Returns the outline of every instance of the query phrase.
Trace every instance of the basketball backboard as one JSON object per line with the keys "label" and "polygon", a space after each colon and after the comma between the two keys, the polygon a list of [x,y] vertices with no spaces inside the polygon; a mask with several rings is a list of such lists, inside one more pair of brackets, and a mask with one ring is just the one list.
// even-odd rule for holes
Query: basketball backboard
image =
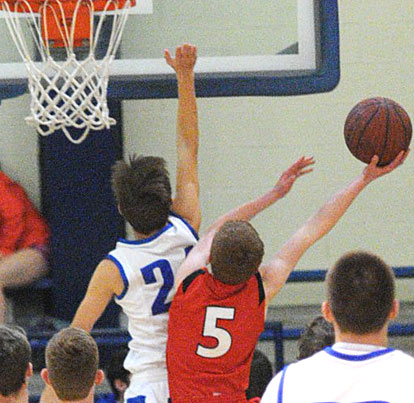
{"label": "basketball backboard", "polygon": [[[163,48],[168,48],[173,52],[176,46],[185,42],[197,45],[199,58],[196,67],[197,96],[294,95],[329,91],[335,87],[339,80],[339,53],[338,8],[337,0],[262,0],[258,1],[244,0],[137,0],[137,4],[129,16],[123,36],[119,57],[113,61],[110,70],[110,82],[108,96],[123,99],[167,98],[176,97],[176,86],[173,72],[163,59]],[[2,42],[0,56],[0,98],[9,96],[11,86],[21,90],[27,78],[26,70],[12,42],[8,39]],[[0,34],[4,38],[10,38],[4,19],[0,17]]]}

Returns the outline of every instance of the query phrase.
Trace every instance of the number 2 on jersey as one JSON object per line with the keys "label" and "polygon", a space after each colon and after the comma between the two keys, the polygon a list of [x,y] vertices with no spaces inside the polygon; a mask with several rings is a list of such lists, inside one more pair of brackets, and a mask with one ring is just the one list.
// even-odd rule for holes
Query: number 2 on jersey
{"label": "number 2 on jersey", "polygon": [[152,284],[157,282],[157,279],[154,273],[156,269],[160,270],[163,280],[163,284],[160,289],[152,305],[152,314],[155,315],[163,313],[168,312],[171,302],[165,303],[166,300],[170,291],[173,287],[174,283],[174,275],[170,264],[166,259],[156,261],[149,265],[142,268],[141,270],[144,280],[146,284]]}
{"label": "number 2 on jersey", "polygon": [[197,355],[207,358],[217,358],[222,356],[230,350],[232,343],[232,335],[225,329],[217,326],[217,320],[221,319],[228,320],[233,320],[235,315],[235,308],[229,307],[208,306],[206,309],[203,331],[203,336],[208,337],[212,337],[217,340],[217,344],[214,348],[205,347],[200,344],[198,344],[196,351]]}

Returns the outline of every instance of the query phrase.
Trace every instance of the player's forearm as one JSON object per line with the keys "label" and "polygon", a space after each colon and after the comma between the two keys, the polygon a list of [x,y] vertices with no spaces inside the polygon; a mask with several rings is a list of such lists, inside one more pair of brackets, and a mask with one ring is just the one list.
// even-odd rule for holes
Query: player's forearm
{"label": "player's forearm", "polygon": [[357,178],[353,181],[344,189],[335,195],[305,224],[306,228],[305,232],[309,233],[309,242],[313,243],[329,232],[346,211],[361,191],[370,183],[380,177],[391,172],[403,163],[408,154],[402,151],[393,162],[386,166],[382,167],[377,167],[378,157],[374,156],[370,163]]}
{"label": "player's forearm", "polygon": [[278,189],[275,187],[255,200],[248,202],[234,209],[220,217],[215,223],[210,226],[190,253],[190,254],[179,270],[179,279],[182,280],[193,271],[206,265],[209,259],[211,244],[215,234],[224,223],[231,220],[244,220],[248,221],[265,209],[271,205],[282,196],[278,193]]}
{"label": "player's forearm", "polygon": [[266,285],[266,298],[270,301],[284,285],[289,276],[304,253],[316,242],[330,231],[344,214],[353,201],[361,191],[365,188],[368,183],[361,175],[352,182],[344,189],[333,196],[311,217],[306,222],[280,249],[272,258],[270,262],[262,267],[261,272]]}
{"label": "player's forearm", "polygon": [[72,327],[79,328],[88,332],[92,332],[91,331],[96,321],[94,318],[92,318],[90,309],[83,303],[81,303],[70,326]]}
{"label": "player's forearm", "polygon": [[178,90],[178,106],[177,125],[178,141],[185,141],[187,147],[192,146],[197,152],[198,142],[198,118],[194,78],[194,72],[189,70],[181,72],[177,72]]}
{"label": "player's forearm", "polygon": [[312,244],[321,238],[331,230],[347,210],[352,203],[362,190],[370,183],[364,179],[363,175],[360,175],[345,188],[334,195],[319,209],[319,211],[306,222],[304,228],[304,232],[306,234],[306,239],[309,244]]}
{"label": "player's forearm", "polygon": [[[240,220],[249,221],[258,214],[273,204],[280,198],[276,188],[272,188],[272,189],[263,195],[256,199],[249,202],[245,203],[223,215],[213,224],[208,228],[205,234],[195,248],[200,248],[203,243],[204,239],[209,239],[209,242],[204,242],[208,245],[211,244],[211,241],[214,235],[225,222],[233,220]],[[208,248],[209,246],[205,247]]]}
{"label": "player's forearm", "polygon": [[248,221],[255,217],[258,214],[273,204],[281,198],[277,188],[275,187],[256,199],[248,202],[234,209],[222,216],[220,220],[223,222],[231,220],[244,220]]}

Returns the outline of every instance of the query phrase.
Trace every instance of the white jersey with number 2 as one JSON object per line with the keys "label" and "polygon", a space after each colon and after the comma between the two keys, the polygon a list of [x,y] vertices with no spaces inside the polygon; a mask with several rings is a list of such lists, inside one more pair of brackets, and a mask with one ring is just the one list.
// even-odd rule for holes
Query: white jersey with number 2
{"label": "white jersey with number 2", "polygon": [[179,216],[171,214],[165,227],[149,238],[131,241],[122,239],[118,241],[115,249],[108,254],[107,258],[113,261],[118,267],[124,283],[124,291],[115,299],[128,317],[128,330],[132,338],[128,345],[129,351],[124,364],[125,368],[133,374],[134,378],[152,382],[163,379],[167,377],[165,354],[167,334],[168,310],[175,292],[174,285],[174,279],[178,268],[184,260],[190,249],[196,244],[198,238],[195,230]]}
{"label": "white jersey with number 2", "polygon": [[382,348],[378,349],[374,346],[358,345],[363,349],[357,352],[358,344],[338,343],[331,348],[329,347],[311,357],[285,367],[269,384],[260,403],[414,403],[414,358],[398,350]]}

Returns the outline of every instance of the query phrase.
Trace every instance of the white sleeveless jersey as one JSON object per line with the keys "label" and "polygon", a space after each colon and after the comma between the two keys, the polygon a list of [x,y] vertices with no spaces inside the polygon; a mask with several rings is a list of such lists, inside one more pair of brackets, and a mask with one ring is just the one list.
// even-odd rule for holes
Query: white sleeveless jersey
{"label": "white sleeveless jersey", "polygon": [[165,357],[167,334],[168,310],[175,292],[174,285],[174,280],[177,270],[184,260],[189,251],[196,243],[198,239],[196,232],[181,217],[171,214],[167,225],[156,234],[148,238],[141,240],[130,241],[122,239],[118,241],[115,249],[108,254],[107,258],[113,261],[118,267],[125,286],[123,292],[114,299],[122,308],[128,319],[128,330],[132,338],[129,344],[129,352],[124,364],[125,368],[133,374],[134,379],[154,381],[167,377]]}
{"label": "white sleeveless jersey", "polygon": [[400,351],[391,349],[383,349],[363,354],[348,354],[340,352],[331,348],[327,348],[311,357],[285,367],[269,384],[260,403],[410,403],[414,402],[414,384],[413,380],[414,368],[414,358]]}

